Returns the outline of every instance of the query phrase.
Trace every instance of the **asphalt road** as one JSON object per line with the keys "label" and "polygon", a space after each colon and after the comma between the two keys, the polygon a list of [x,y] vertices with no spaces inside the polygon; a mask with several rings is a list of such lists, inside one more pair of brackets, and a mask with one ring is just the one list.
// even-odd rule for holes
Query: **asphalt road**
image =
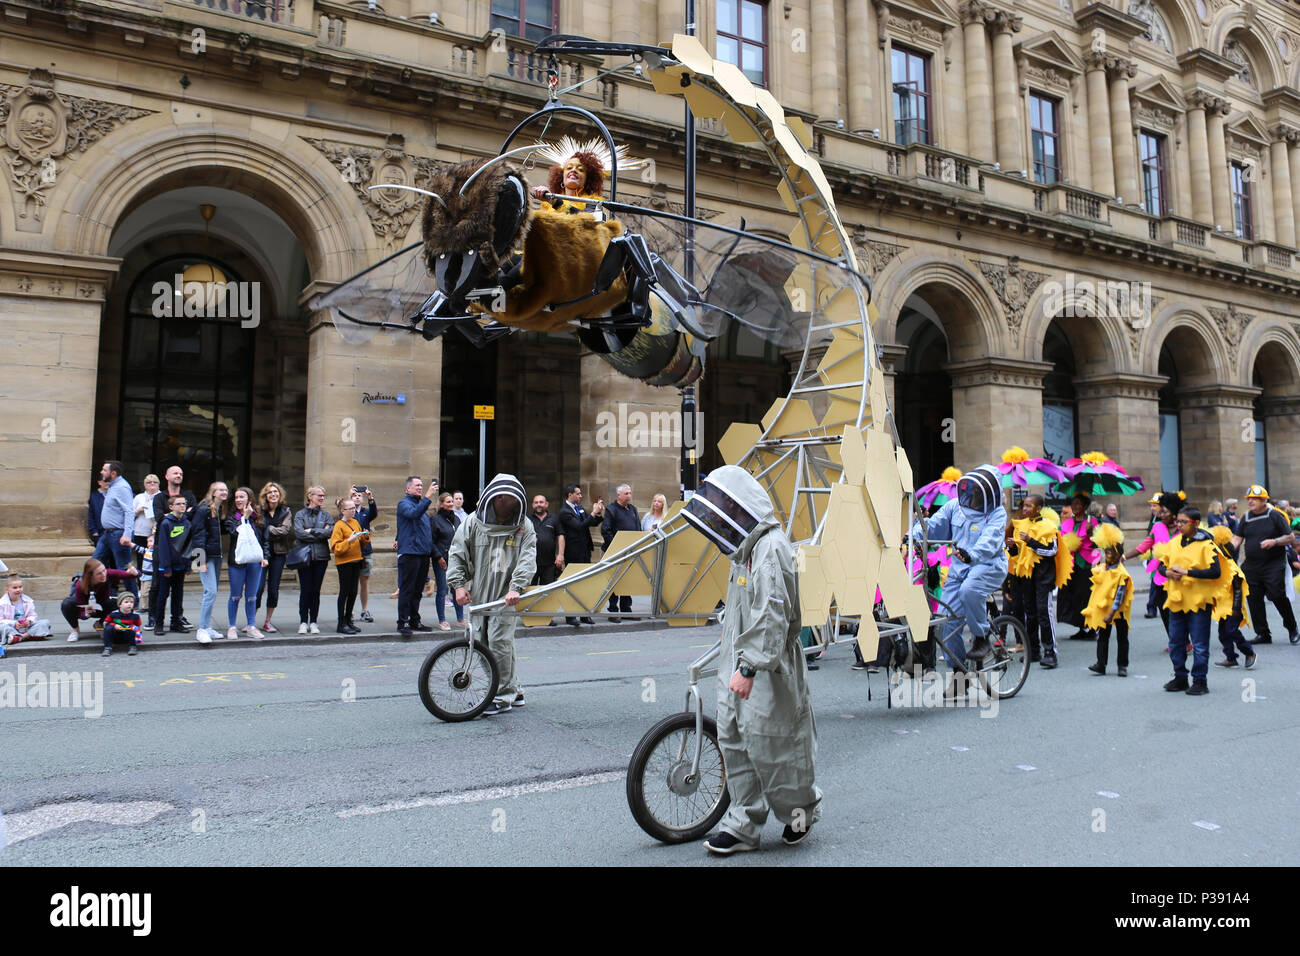
{"label": "asphalt road", "polygon": [[979,708],[886,707],[884,676],[852,671],[849,646],[836,645],[810,677],[819,731],[818,782],[825,794],[823,817],[803,846],[783,847],[775,820],[766,829],[764,851],[718,862],[699,846],[662,847],[636,827],[626,805],[623,775],[636,742],[654,722],[682,706],[686,664],[714,640],[716,628],[565,634],[530,631],[518,642],[527,708],[465,724],[443,724],[426,712],[416,693],[417,671],[431,643],[238,644],[110,657],[54,655],[0,661],[0,674],[22,675],[28,688],[50,671],[75,669],[104,675],[103,716],[92,720],[73,708],[0,707],[3,752],[0,803],[9,845],[0,852],[0,865],[289,865],[304,864],[611,865],[976,865],[1295,865],[1299,856],[1293,822],[1300,807],[1300,767],[1293,758],[1300,721],[1300,646],[1262,646],[1255,671],[1211,669],[1209,696],[1162,693],[1170,672],[1158,620],[1136,625],[1129,678],[1091,676],[1092,647],[1063,641],[1060,670],[1034,669],[1022,693],[987,718]]}

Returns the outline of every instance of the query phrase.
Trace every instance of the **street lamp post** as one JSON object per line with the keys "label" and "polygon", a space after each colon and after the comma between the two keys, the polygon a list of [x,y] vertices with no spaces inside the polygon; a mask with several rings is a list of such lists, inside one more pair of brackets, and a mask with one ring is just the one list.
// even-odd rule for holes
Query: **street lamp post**
{"label": "street lamp post", "polygon": [[[681,492],[683,500],[693,494],[698,484],[699,467],[698,460],[698,436],[696,426],[696,398],[694,385],[686,385],[681,390],[681,407],[680,412],[682,441],[681,458]],[[696,217],[696,132],[695,121],[688,102],[685,111],[684,214],[690,221]],[[686,225],[684,249],[684,267],[686,281],[693,286],[695,281],[695,229],[693,221]],[[685,0],[686,35],[696,36],[695,0]]]}

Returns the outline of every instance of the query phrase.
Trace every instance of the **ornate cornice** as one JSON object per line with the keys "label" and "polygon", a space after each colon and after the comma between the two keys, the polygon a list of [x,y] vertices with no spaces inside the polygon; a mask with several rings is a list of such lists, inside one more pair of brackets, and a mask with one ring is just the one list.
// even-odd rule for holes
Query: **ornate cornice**
{"label": "ornate cornice", "polygon": [[39,232],[50,193],[57,184],[62,165],[75,160],[97,142],[120,126],[156,112],[55,92],[52,71],[37,68],[30,70],[26,87],[0,84],[0,130],[4,139],[0,144],[0,159],[11,184],[15,217],[20,231]]}
{"label": "ornate cornice", "polygon": [[990,22],[995,34],[1011,34],[1018,33],[1023,27],[1023,16],[1009,11],[997,10]]}
{"label": "ornate cornice", "polygon": [[1106,57],[1105,68],[1109,79],[1122,79],[1127,80],[1137,77],[1138,67],[1136,61],[1121,57],[1111,55]]}
{"label": "ornate cornice", "polygon": [[388,249],[395,249],[405,238],[420,209],[419,194],[406,190],[369,189],[379,184],[426,186],[440,167],[435,160],[405,154],[403,138],[393,134],[384,148],[372,148],[340,142],[302,137],[304,141],[318,150],[332,163],[363,204],[375,235],[382,240]]}
{"label": "ornate cornice", "polygon": [[1075,20],[1084,31],[1088,33],[1098,29],[1105,31],[1108,37],[1113,38],[1125,43],[1145,33],[1148,27],[1146,22],[1100,2],[1094,2],[1075,12]]}
{"label": "ornate cornice", "polygon": [[1259,402],[1262,414],[1267,418],[1272,417],[1300,418],[1300,395],[1272,396],[1265,395],[1260,397]]}
{"label": "ornate cornice", "polygon": [[1227,115],[1230,111],[1231,107],[1229,102],[1221,96],[1203,89],[1192,89],[1186,97],[1190,109],[1203,109],[1208,116],[1214,114]]}
{"label": "ornate cornice", "polygon": [[1025,307],[1040,284],[1048,278],[1048,274],[1019,268],[1019,258],[1013,256],[1004,264],[975,259],[976,263],[1003,305],[1013,349],[1019,345]]}
{"label": "ornate cornice", "polygon": [[1180,408],[1208,408],[1221,407],[1243,409],[1251,409],[1255,398],[1260,395],[1262,390],[1257,387],[1238,386],[1215,384],[1214,385],[1178,388],[1174,391],[1179,400]]}
{"label": "ornate cornice", "polygon": [[1078,394],[1101,398],[1118,398],[1157,401],[1160,390],[1167,381],[1167,377],[1115,372],[1075,379],[1075,389]]}
{"label": "ornate cornice", "polygon": [[1240,68],[1235,63],[1216,53],[1204,48],[1197,48],[1186,52],[1176,57],[1184,74],[1201,74],[1212,82],[1222,82],[1238,74]]}
{"label": "ornate cornice", "polygon": [[101,303],[105,301],[107,287],[117,273],[120,263],[119,259],[67,254],[50,255],[23,250],[0,248],[0,295],[70,302]]}
{"label": "ornate cornice", "polygon": [[1133,118],[1138,125],[1150,127],[1165,131],[1169,131],[1173,129],[1176,123],[1176,116],[1163,109],[1139,104],[1133,109]]}
{"label": "ornate cornice", "polygon": [[991,357],[945,364],[943,368],[950,375],[953,388],[960,388],[990,385],[1000,385],[1024,388],[1042,389],[1042,378],[1056,367],[1053,363],[1020,361]]}

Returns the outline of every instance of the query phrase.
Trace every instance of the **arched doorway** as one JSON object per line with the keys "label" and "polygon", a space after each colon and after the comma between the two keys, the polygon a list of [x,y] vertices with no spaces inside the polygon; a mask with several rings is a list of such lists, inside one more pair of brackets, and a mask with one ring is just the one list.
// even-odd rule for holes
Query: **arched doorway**
{"label": "arched doorway", "polygon": [[185,472],[184,487],[200,496],[214,480],[257,488],[271,479],[283,485],[292,504],[299,501],[303,489],[307,394],[307,320],[296,300],[310,279],[304,249],[279,215],[255,198],[223,188],[181,187],[141,201],[115,226],[109,252],[123,258],[118,280],[110,291],[101,326],[95,436],[96,459],[121,458],[133,487],[140,491],[144,475],[180,465]]}
{"label": "arched doorway", "polygon": [[1160,488],[1166,490],[1182,489],[1182,448],[1180,432],[1178,392],[1181,384],[1177,365],[1169,345],[1165,344],[1160,350],[1159,372],[1166,380],[1159,390],[1159,438],[1160,460]]}
{"label": "arched doorway", "polygon": [[1043,343],[1043,361],[1051,364],[1052,368],[1043,377],[1043,456],[1059,464],[1079,454],[1078,398],[1075,385],[1077,371],[1074,352],[1066,335],[1059,322],[1053,321],[1049,326]]}
{"label": "arched doorway", "polygon": [[1251,366],[1252,384],[1260,390],[1253,404],[1255,433],[1254,480],[1265,485],[1276,498],[1300,499],[1300,482],[1296,479],[1300,470],[1300,366],[1294,354],[1276,340],[1268,340],[1260,347]]}
{"label": "arched doorway", "polygon": [[922,296],[913,295],[904,303],[896,328],[897,341],[907,349],[896,365],[894,413],[900,439],[907,453],[918,483],[935,480],[947,466],[954,465],[954,432],[956,427],[953,404],[952,380],[945,368],[950,358],[948,341],[939,317]]}

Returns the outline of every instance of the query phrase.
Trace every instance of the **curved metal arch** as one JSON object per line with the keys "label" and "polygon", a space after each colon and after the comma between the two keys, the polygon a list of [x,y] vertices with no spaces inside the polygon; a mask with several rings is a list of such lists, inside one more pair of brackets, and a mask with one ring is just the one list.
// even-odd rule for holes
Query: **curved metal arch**
{"label": "curved metal arch", "polygon": [[549,116],[559,112],[575,114],[587,120],[598,129],[610,152],[610,200],[617,200],[617,159],[615,143],[611,133],[601,119],[590,111],[584,108],[561,103],[557,101],[551,101],[545,106],[522,120],[505,139],[499,152],[501,155],[508,151],[511,143],[526,127],[540,118]]}

